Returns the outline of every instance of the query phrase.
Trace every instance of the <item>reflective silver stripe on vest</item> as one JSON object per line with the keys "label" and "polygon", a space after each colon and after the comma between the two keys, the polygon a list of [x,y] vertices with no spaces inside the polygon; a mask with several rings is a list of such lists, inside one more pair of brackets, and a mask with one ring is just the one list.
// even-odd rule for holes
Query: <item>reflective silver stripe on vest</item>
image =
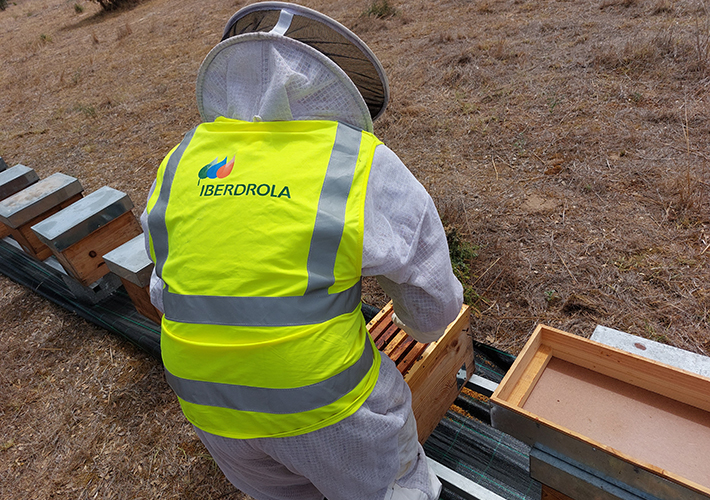
{"label": "reflective silver stripe on vest", "polygon": [[167,318],[173,321],[184,323],[193,323],[232,326],[261,326],[276,327],[304,325],[322,323],[340,315],[349,313],[355,310],[361,299],[361,285],[359,281],[355,286],[343,292],[332,294],[327,294],[327,289],[323,289],[300,296],[274,297],[241,297],[185,295],[171,293],[166,287],[163,293],[163,300]]}
{"label": "reflective silver stripe on vest", "polygon": [[[320,323],[355,310],[360,301],[360,284],[340,293],[328,294],[327,289],[335,283],[334,271],[336,256],[344,228],[346,207],[357,164],[362,132],[344,124],[338,124],[334,144],[321,191],[307,262],[308,282],[304,296],[292,297],[243,297],[186,295],[171,293],[168,287],[164,288],[163,299],[166,319],[183,323],[240,326],[287,326]],[[156,256],[156,272],[160,277],[168,252],[168,236],[165,221],[165,213],[177,165],[194,132],[194,130],[183,141],[168,161],[158,201],[151,212],[148,220]],[[155,224],[151,226],[151,216],[155,219]]]}
{"label": "reflective silver stripe on vest", "polygon": [[304,412],[329,405],[350,392],[362,381],[372,366],[375,354],[370,341],[366,337],[364,350],[358,361],[343,371],[321,382],[306,386],[284,389],[265,388],[221,383],[199,381],[180,378],[165,370],[167,381],[174,391],[184,400],[194,404],[225,408],[234,410],[276,414],[287,414]]}
{"label": "reflective silver stripe on vest", "polygon": [[361,137],[361,131],[339,123],[337,130],[335,141],[320,196],[313,234],[310,246],[307,266],[308,270],[308,284],[306,293],[320,289],[327,289],[335,282],[334,271],[336,257],[344,229],[346,207],[358,159]]}
{"label": "reflective silver stripe on vest", "polygon": [[168,253],[168,234],[165,219],[165,215],[168,201],[177,166],[179,163],[185,150],[193,138],[196,128],[188,132],[182,141],[169,158],[166,166],[158,198],[153,208],[148,215],[148,225],[156,258],[155,267],[156,274],[162,278],[162,272]]}

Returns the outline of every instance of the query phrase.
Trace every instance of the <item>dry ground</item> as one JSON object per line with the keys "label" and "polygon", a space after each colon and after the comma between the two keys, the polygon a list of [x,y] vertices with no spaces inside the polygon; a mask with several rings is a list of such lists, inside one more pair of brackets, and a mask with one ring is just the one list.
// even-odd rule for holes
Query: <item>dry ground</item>
{"label": "dry ground", "polygon": [[[391,105],[375,130],[432,193],[453,237],[477,246],[477,255],[462,271],[472,306],[474,338],[516,354],[539,321],[588,337],[597,323],[708,355],[710,351],[710,268],[710,188],[709,155],[710,19],[703,0],[392,0],[397,15],[383,19],[363,15],[372,0],[302,2],[329,14],[357,32],[381,59],[391,80]],[[139,214],[159,160],[199,120],[194,101],[194,80],[201,60],[218,40],[224,23],[244,2],[148,0],[129,11],[101,15],[97,5],[83,0],[14,0],[0,16],[0,154],[10,166],[21,162],[45,177],[58,171],[78,177],[88,193],[106,184],[129,193]],[[222,478],[184,420],[164,381],[159,363],[125,342],[59,308],[5,278],[0,279],[0,454],[0,499],[93,498],[128,499],[244,498]],[[380,305],[386,299],[371,285],[369,298]]]}

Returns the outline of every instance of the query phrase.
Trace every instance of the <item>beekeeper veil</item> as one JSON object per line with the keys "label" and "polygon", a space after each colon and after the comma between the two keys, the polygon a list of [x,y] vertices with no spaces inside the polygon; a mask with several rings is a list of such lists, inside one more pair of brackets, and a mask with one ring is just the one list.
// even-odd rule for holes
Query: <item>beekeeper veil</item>
{"label": "beekeeper veil", "polygon": [[339,23],[316,11],[294,4],[282,2],[259,2],[240,9],[227,23],[222,40],[207,56],[200,67],[197,82],[197,101],[200,114],[204,121],[212,121],[219,116],[248,121],[323,120],[339,121],[372,132],[372,121],[383,113],[388,101],[388,83],[381,64],[372,52],[356,35]]}

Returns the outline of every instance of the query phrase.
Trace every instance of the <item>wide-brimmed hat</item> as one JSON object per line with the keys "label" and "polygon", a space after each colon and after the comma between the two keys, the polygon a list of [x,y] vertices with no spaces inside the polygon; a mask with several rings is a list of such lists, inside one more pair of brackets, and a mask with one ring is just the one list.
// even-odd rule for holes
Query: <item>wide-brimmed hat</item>
{"label": "wide-brimmed hat", "polygon": [[[297,107],[302,88],[315,86],[321,95],[337,93],[338,107],[347,110],[345,116],[354,115],[352,125],[371,130],[371,122],[384,112],[389,98],[388,82],[382,65],[365,43],[347,28],[329,17],[311,9],[291,3],[266,1],[253,4],[243,8],[231,17],[225,28],[222,40],[206,57],[200,68],[197,85],[198,108],[203,119],[210,121],[217,116],[244,115],[253,109],[234,111],[235,96],[239,96],[239,87],[257,85],[256,79],[264,80],[264,71],[270,72],[269,77],[274,76],[274,63],[279,71],[287,67],[285,76],[279,73],[275,84],[268,88],[263,88],[262,92],[278,93],[276,83],[288,85],[288,100],[291,107]],[[364,101],[366,118],[358,116],[362,111],[360,103],[353,101]],[[276,107],[284,107],[284,99],[272,101]],[[297,119],[312,118],[296,110]],[[325,118],[320,109],[313,118]],[[338,81],[335,91],[327,82]],[[241,107],[246,99],[242,96],[241,102],[235,105]],[[333,117],[338,119],[342,113],[338,110]],[[308,96],[309,105],[313,104],[313,96]],[[316,72],[314,66],[321,66]]]}

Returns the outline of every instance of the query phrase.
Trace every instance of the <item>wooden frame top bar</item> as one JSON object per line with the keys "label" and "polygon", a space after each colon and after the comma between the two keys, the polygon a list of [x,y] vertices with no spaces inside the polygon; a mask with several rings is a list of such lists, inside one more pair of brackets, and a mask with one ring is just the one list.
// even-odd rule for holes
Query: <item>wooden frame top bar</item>
{"label": "wooden frame top bar", "polygon": [[145,244],[145,236],[140,234],[122,245],[104,255],[103,258],[109,268],[113,273],[126,280],[140,287],[144,287],[149,285],[152,271],[154,266],[146,251]]}
{"label": "wooden frame top bar", "polygon": [[105,186],[33,226],[32,229],[41,241],[58,252],[62,252],[75,243],[83,239],[94,231],[127,212],[133,208],[133,203],[125,193],[109,187]]}
{"label": "wooden frame top bar", "polygon": [[65,201],[82,192],[83,188],[78,180],[73,177],[60,173],[55,173],[49,177],[42,179],[23,190],[11,196],[0,202],[0,221],[13,228],[17,228]]}

